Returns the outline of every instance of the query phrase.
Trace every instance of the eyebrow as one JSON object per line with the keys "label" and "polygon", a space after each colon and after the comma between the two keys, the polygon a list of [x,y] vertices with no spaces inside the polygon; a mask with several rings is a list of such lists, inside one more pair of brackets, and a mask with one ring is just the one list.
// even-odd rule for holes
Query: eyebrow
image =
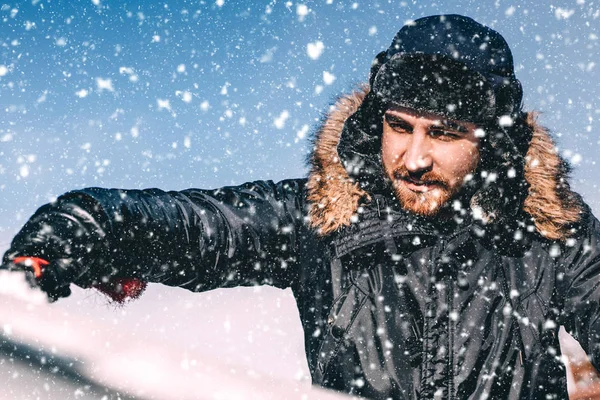
{"label": "eyebrow", "polygon": [[406,129],[407,130],[412,131],[413,127],[411,124],[399,116],[391,113],[385,112],[385,117],[386,121],[388,120],[392,120],[393,122],[398,124],[402,126],[402,129]]}
{"label": "eyebrow", "polygon": [[439,126],[447,128],[456,131],[460,133],[469,133],[469,132],[468,128],[463,125],[460,124],[449,120],[439,120],[437,125],[436,123],[432,124],[432,126],[437,127]]}

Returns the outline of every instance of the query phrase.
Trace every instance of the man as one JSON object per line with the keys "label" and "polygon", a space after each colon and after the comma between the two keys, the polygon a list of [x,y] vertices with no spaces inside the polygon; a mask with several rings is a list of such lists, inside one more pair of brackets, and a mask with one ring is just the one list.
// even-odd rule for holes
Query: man
{"label": "man", "polygon": [[499,399],[567,399],[566,379],[557,335],[560,324],[575,335],[598,367],[600,323],[600,255],[598,222],[567,182],[568,167],[556,152],[549,134],[535,122],[535,116],[521,110],[522,88],[514,73],[511,51],[500,34],[464,16],[448,15],[422,18],[401,28],[388,49],[378,55],[373,63],[368,87],[339,100],[315,136],[309,178],[278,182],[262,181],[214,190],[189,189],[184,191],[87,189],[70,192],[38,210],[13,241],[3,260],[7,267],[34,272],[32,280],[53,299],[70,295],[69,283],[98,288],[118,300],[140,294],[146,282],[157,282],[199,291],[228,286],[264,284],[293,288],[304,330],[306,353],[314,384],[374,399],[488,398]]}

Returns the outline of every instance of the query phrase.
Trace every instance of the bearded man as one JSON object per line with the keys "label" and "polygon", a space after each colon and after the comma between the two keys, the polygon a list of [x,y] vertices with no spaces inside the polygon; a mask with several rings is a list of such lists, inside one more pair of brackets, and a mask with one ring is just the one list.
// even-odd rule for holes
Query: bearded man
{"label": "bearded man", "polygon": [[184,191],[83,189],[71,192],[40,208],[14,239],[3,260],[5,267],[30,271],[33,282],[54,299],[70,295],[69,284],[98,288],[118,300],[139,294],[146,281],[203,291],[219,287],[265,284],[292,288],[300,313],[309,365],[314,384],[374,399],[567,399],[566,377],[557,335],[560,324],[577,338],[596,366],[600,365],[600,255],[598,222],[567,182],[568,167],[556,152],[550,136],[522,106],[522,88],[515,76],[510,48],[499,33],[461,15],[423,17],[401,28],[388,49],[377,56],[372,66],[368,86],[339,100],[315,135],[310,174],[306,179],[255,182],[212,190],[189,189]]}

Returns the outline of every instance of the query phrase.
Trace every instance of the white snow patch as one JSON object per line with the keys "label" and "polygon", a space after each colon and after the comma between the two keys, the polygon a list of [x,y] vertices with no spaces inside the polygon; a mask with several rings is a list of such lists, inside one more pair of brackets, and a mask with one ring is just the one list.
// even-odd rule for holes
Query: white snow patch
{"label": "white snow patch", "polygon": [[497,174],[495,173],[490,173],[486,175],[486,183],[488,183],[495,182],[497,179]]}
{"label": "white snow patch", "polygon": [[98,77],[96,80],[97,89],[101,92],[105,90],[112,92],[114,92],[114,90],[111,79],[105,79]]}
{"label": "white snow patch", "polygon": [[514,15],[514,14],[516,10],[517,9],[513,6],[510,6],[507,10],[506,8],[505,14],[506,16],[510,16]]}
{"label": "white snow patch", "polygon": [[376,26],[371,26],[368,31],[368,35],[370,36],[374,36],[377,32],[378,31]]}
{"label": "white snow patch", "polygon": [[209,101],[205,100],[200,104],[200,109],[203,111],[207,111],[210,107]]}
{"label": "white snow patch", "polygon": [[161,41],[161,39],[160,35],[153,35],[152,40],[153,43],[157,43]]}
{"label": "white snow patch", "polygon": [[46,101],[47,100],[47,96],[48,92],[49,91],[45,90],[41,93],[43,94],[35,101],[38,103],[42,103]]}
{"label": "white snow patch", "polygon": [[314,60],[317,60],[322,54],[324,49],[324,45],[322,41],[315,41],[317,42],[308,43],[307,48],[307,53],[310,58]]}
{"label": "white snow patch", "polygon": [[582,160],[582,155],[571,150],[568,149],[563,152],[564,157],[569,159],[570,163],[574,164],[575,165],[580,164]]}
{"label": "white snow patch", "polygon": [[190,103],[192,100],[192,93],[188,91],[175,91],[176,95],[181,98],[183,102],[188,103]]}
{"label": "white snow patch", "polygon": [[25,164],[20,167],[19,174],[22,178],[25,178],[29,176],[30,172],[29,166]]}
{"label": "white snow patch", "polygon": [[224,0],[216,0],[215,4],[219,7],[222,7],[224,4]]}
{"label": "white snow patch", "polygon": [[129,75],[129,80],[133,82],[135,82],[138,80],[138,76],[135,74],[135,70],[133,68],[127,67],[120,67],[119,69],[119,73],[122,75]]}
{"label": "white snow patch", "polygon": [[263,53],[259,59],[260,64],[261,63],[268,63],[272,61],[273,57],[274,54],[277,48],[278,47],[273,47],[271,48],[266,50],[264,54]]}
{"label": "white snow patch", "polygon": [[309,130],[309,126],[305,124],[302,127],[297,133],[297,138],[300,139],[300,140],[305,138]]}
{"label": "white snow patch", "polygon": [[228,87],[230,86],[229,82],[226,82],[224,86],[221,88],[220,93],[222,95],[227,95],[228,93]]}
{"label": "white snow patch", "polygon": [[185,148],[191,148],[191,138],[188,136],[186,136],[183,143]]}
{"label": "white snow patch", "polygon": [[[0,295],[8,295],[14,298],[26,301],[27,303],[34,304],[47,304],[47,297],[42,291],[33,289],[27,282],[23,273],[12,271],[0,271]],[[10,334],[9,330],[11,329],[10,325],[4,324],[3,329],[5,334]]]}
{"label": "white snow patch", "polygon": [[62,47],[66,46],[67,42],[66,39],[61,37],[62,38],[58,38],[55,43],[57,44],[55,45]]}
{"label": "white snow patch", "polygon": [[544,329],[554,329],[558,326],[557,325],[554,321],[550,320],[546,320],[544,324]]}
{"label": "white snow patch", "polygon": [[0,65],[0,77],[4,76],[9,72],[8,68],[4,65]]}
{"label": "white snow patch", "polygon": [[567,19],[571,17],[574,14],[575,10],[564,9],[560,7],[557,7],[554,11],[555,17],[559,20],[563,19]]}
{"label": "white snow patch", "polygon": [[99,6],[100,4],[100,0],[92,0],[92,2],[95,6]]}
{"label": "white snow patch", "polygon": [[274,124],[277,129],[283,129],[285,126],[286,121],[289,117],[290,114],[289,113],[287,110],[283,110],[280,115],[274,120]]}
{"label": "white snow patch", "polygon": [[323,80],[326,85],[330,85],[335,81],[336,77],[331,73],[327,71],[324,71],[323,74]]}
{"label": "white snow patch", "polygon": [[184,73],[186,69],[186,68],[185,64],[181,64],[177,66],[177,72],[180,73]]}
{"label": "white snow patch", "polygon": [[309,11],[308,7],[304,4],[298,4],[296,8],[296,14],[298,15],[298,19],[301,23],[303,21],[307,14],[308,16]]}
{"label": "white snow patch", "polygon": [[85,98],[89,93],[89,91],[85,89],[82,89],[74,93],[80,98]]}
{"label": "white snow patch", "polygon": [[165,109],[169,111],[171,111],[170,101],[167,99],[157,99],[157,103],[158,109],[159,111]]}
{"label": "white snow patch", "polygon": [[508,115],[504,115],[499,118],[499,125],[502,127],[509,127],[513,125],[513,119]]}
{"label": "white snow patch", "polygon": [[139,128],[138,126],[134,126],[130,129],[130,133],[133,138],[137,138],[139,135]]}

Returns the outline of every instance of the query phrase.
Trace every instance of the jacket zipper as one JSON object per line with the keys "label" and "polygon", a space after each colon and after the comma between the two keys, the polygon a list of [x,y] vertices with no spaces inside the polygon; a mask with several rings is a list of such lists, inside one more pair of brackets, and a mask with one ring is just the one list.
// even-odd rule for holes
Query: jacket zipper
{"label": "jacket zipper", "polygon": [[[435,286],[435,279],[439,265],[438,257],[443,251],[446,244],[445,239],[440,238],[439,242],[434,247],[432,253],[433,262],[429,263],[428,268],[428,273],[430,281],[428,285],[428,291],[427,295],[428,301],[425,311],[423,334],[424,344],[424,362],[421,371],[421,394],[426,396],[421,398],[433,397],[432,391],[433,387],[429,385],[428,379],[432,379],[430,372],[431,368],[430,329],[430,319],[435,317],[439,295]],[[447,352],[451,352],[450,347]]]}
{"label": "jacket zipper", "polygon": [[448,372],[448,399],[451,400],[455,399],[454,394],[454,326],[452,318],[452,314],[454,310],[454,287],[451,275],[448,275],[447,281],[448,289],[448,296],[447,300],[448,304],[448,366],[447,364]]}

